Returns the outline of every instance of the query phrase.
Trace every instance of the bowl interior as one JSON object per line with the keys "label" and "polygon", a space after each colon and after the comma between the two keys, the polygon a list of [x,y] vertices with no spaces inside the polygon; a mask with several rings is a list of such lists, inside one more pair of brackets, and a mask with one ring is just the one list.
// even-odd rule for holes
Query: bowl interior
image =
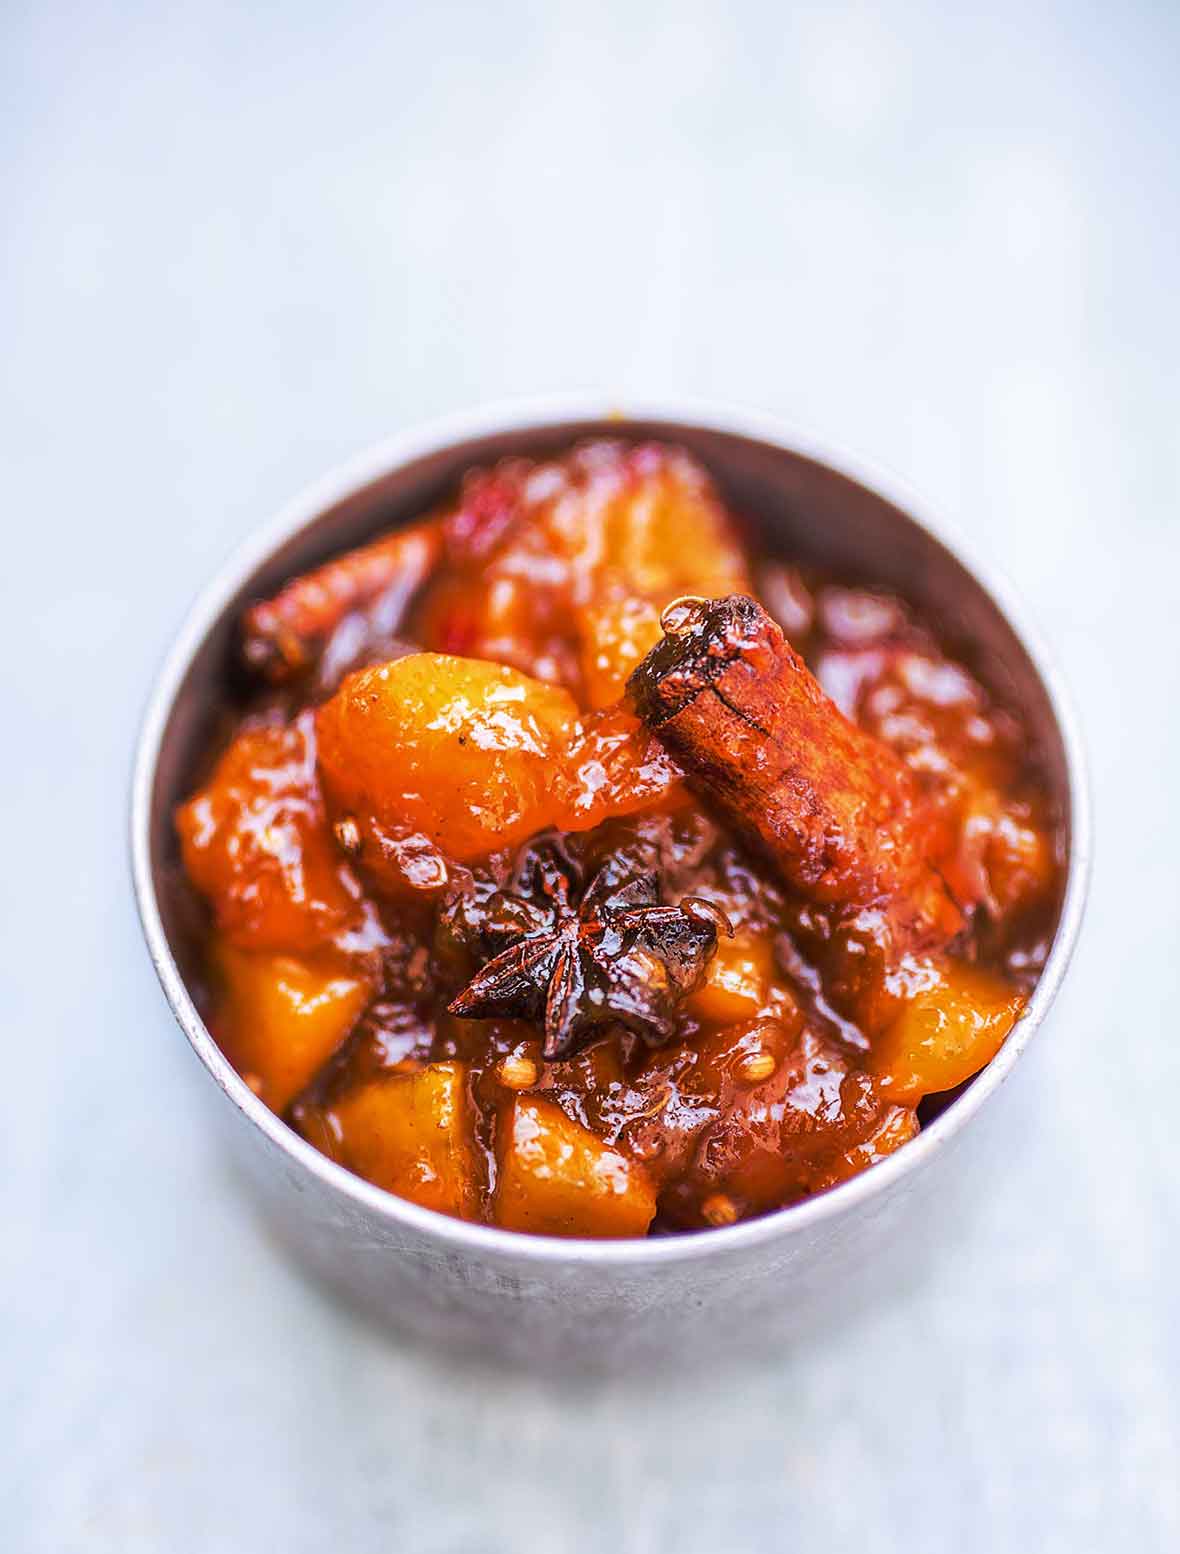
{"label": "bowl interior", "polygon": [[1037,663],[995,594],[932,533],[885,496],[821,460],[745,433],[671,419],[566,419],[479,433],[383,465],[378,454],[368,475],[363,474],[282,520],[275,542],[241,563],[197,609],[172,703],[162,724],[150,787],[147,822],[150,873],[168,942],[187,987],[199,1004],[198,916],[181,875],[172,815],[207,763],[231,679],[235,628],[242,607],[298,572],[393,525],[410,521],[450,492],[468,468],[509,455],[545,455],[588,437],[668,440],[686,447],[707,466],[728,502],[770,550],[861,581],[879,583],[911,601],[1001,701],[1020,709],[1039,748],[1040,762],[1056,800],[1071,873],[1074,869],[1070,758],[1051,694]]}

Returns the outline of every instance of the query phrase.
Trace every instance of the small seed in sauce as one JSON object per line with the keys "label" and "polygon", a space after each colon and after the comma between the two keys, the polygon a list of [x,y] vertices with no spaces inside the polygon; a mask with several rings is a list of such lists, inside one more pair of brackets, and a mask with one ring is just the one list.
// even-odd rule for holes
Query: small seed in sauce
{"label": "small seed in sauce", "polygon": [[705,1198],[701,1205],[701,1214],[708,1224],[717,1227],[735,1224],[738,1218],[738,1209],[732,1198],[722,1193],[714,1193]]}
{"label": "small seed in sauce", "polygon": [[358,854],[361,847],[361,839],[358,824],[352,816],[345,816],[338,820],[333,827],[336,838],[342,850],[351,856]]}
{"label": "small seed in sauce", "polygon": [[524,1055],[510,1054],[501,1061],[498,1071],[498,1076],[502,1084],[513,1090],[524,1090],[530,1088],[537,1083],[538,1072],[537,1063]]}
{"label": "small seed in sauce", "polygon": [[739,1075],[743,1081],[752,1085],[759,1084],[770,1078],[776,1067],[776,1060],[772,1053],[762,1049],[750,1053],[744,1057],[739,1066]]}

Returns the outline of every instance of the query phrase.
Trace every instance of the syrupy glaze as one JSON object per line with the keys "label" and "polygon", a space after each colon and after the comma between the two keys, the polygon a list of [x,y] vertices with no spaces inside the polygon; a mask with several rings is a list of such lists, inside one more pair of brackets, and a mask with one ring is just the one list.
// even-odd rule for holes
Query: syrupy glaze
{"label": "syrupy glaze", "polygon": [[[1063,869],[1058,821],[1018,709],[1001,707],[900,598],[759,554],[695,461],[674,448],[597,443],[541,465],[518,460],[472,474],[446,509],[295,582],[246,614],[243,655],[258,683],[209,779],[176,816],[188,879],[208,904],[209,1025],[230,1059],[268,1104],[323,1152],[379,1185],[437,1210],[528,1232],[619,1237],[728,1224],[813,1195],[870,1166],[917,1134],[922,1101],[954,1090],[994,1056],[1037,978],[1051,939]],[[901,944],[889,927],[905,901],[848,902],[792,882],[683,768],[626,692],[628,677],[662,638],[661,610],[684,595],[759,598],[842,715],[871,737],[852,746],[869,766],[882,747],[903,761],[954,917],[941,940]],[[674,1000],[664,1036],[604,1018],[568,1057],[546,1060],[540,1016],[461,1019],[447,1007],[495,952],[540,932],[538,881],[556,869],[573,902],[604,866],[623,879],[655,878],[663,902],[705,901],[727,922],[692,991]],[[790,777],[805,797],[810,767],[805,749]],[[820,697],[818,717],[839,717]]]}

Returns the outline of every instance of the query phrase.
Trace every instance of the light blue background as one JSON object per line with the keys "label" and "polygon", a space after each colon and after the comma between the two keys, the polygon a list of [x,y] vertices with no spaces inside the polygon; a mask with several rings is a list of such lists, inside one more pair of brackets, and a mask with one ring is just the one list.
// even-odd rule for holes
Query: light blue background
{"label": "light blue background", "polygon": [[[4,1121],[0,1131],[0,1542],[22,1554],[223,1554],[408,1551],[418,1554],[729,1554],[729,1550],[1156,1551],[1180,1547],[1177,1096],[1180,1092],[1176,629],[1180,618],[1177,9],[1162,5],[362,5],[113,5],[8,3],[0,20],[0,439]],[[499,395],[569,389],[716,397],[776,412],[895,468],[1015,576],[1066,665],[1092,750],[1100,839],[1092,909],[1070,987],[1033,1062],[982,1214],[919,1290],[817,1348],[652,1396],[622,1382],[563,1388],[447,1367],[367,1331],[308,1286],[257,1232],[208,1130],[199,1074],[157,991],[132,913],[124,854],[126,782],[135,727],[152,674],[192,595],[236,543],[311,478],[392,429]]]}

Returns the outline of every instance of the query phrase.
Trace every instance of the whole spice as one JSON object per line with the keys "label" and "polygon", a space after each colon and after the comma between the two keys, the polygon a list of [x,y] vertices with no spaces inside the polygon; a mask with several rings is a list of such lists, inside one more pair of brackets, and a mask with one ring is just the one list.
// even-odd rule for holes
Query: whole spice
{"label": "whole spice", "polygon": [[544,1022],[543,1056],[550,1061],[571,1056],[605,1025],[619,1023],[655,1047],[676,1033],[675,1013],[682,999],[700,985],[708,962],[716,951],[718,930],[731,932],[729,922],[717,908],[699,898],[686,897],[677,905],[661,904],[656,873],[634,869],[630,862],[613,857],[599,869],[574,907],[570,877],[548,863],[544,873],[545,905],[524,901],[525,911],[542,912],[548,920],[540,926],[512,936],[511,944],[487,962],[449,1006],[450,1013],[466,1018],[517,1017]]}
{"label": "whole spice", "polygon": [[895,952],[944,943],[962,926],[962,916],[935,864],[946,842],[912,772],[894,752],[847,720],[826,696],[776,624],[753,598],[736,595],[720,599],[677,600],[664,611],[665,636],[633,672],[627,687],[641,716],[687,773],[688,781],[772,861],[787,885],[805,899],[850,914],[889,903]]}
{"label": "whole spice", "polygon": [[274,684],[286,683],[313,667],[335,632],[354,614],[362,615],[351,651],[356,658],[366,638],[388,638],[398,629],[408,604],[435,566],[441,550],[441,535],[435,526],[419,524],[384,536],[370,544],[335,558],[291,581],[273,597],[256,602],[245,611],[242,624],[242,655],[249,668]]}

